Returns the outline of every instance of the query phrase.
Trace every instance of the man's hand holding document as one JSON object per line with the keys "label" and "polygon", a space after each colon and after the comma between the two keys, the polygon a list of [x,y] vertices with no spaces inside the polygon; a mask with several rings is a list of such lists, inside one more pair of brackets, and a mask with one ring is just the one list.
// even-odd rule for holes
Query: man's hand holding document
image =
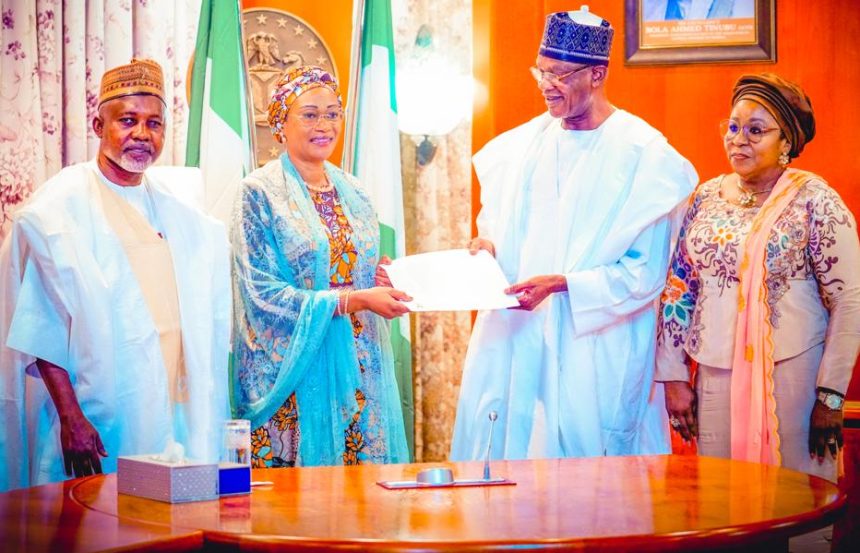
{"label": "man's hand holding document", "polygon": [[393,287],[409,294],[414,300],[405,303],[411,311],[447,311],[500,309],[519,306],[517,297],[503,293],[510,285],[494,257],[483,249],[473,256],[467,249],[456,249],[414,255],[400,258],[381,266],[387,273]]}

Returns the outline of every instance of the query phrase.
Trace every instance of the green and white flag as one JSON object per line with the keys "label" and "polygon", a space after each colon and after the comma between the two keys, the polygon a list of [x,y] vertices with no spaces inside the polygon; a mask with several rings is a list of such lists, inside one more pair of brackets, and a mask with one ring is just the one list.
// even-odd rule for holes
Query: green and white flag
{"label": "green and white flag", "polygon": [[254,166],[252,142],[249,120],[247,80],[242,48],[239,0],[202,0],[191,81],[191,94],[186,156],[186,165],[201,167],[204,180],[204,210],[229,225],[233,203],[240,181]]}
{"label": "green and white flag", "polygon": [[[390,0],[362,0],[355,3],[351,65],[351,76],[347,114],[349,118],[344,150],[344,169],[357,177],[370,196],[378,214],[381,237],[381,254],[394,258],[405,256],[405,243],[400,149],[395,88],[395,64]],[[392,321],[391,330],[396,374],[399,387],[410,454],[414,454],[414,410],[412,390],[412,372],[409,317],[405,316]]]}

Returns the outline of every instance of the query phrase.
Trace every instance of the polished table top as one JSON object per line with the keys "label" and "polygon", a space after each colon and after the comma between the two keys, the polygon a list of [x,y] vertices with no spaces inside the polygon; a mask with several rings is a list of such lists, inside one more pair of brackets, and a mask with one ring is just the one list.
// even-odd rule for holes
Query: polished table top
{"label": "polished table top", "polygon": [[[769,466],[694,456],[634,456],[528,461],[492,462],[493,474],[515,480],[516,486],[387,490],[375,484],[380,480],[413,480],[417,472],[429,466],[451,466],[457,479],[481,477],[482,463],[453,463],[254,470],[254,481],[272,481],[272,486],[256,487],[251,494],[207,502],[174,505],[117,494],[115,475],[99,476],[51,486],[64,489],[64,501],[80,505],[95,521],[114,520],[126,530],[138,534],[160,528],[179,537],[192,549],[199,530],[204,543],[253,550],[284,548],[405,551],[438,549],[485,551],[527,546],[585,550],[689,550],[745,544],[764,539],[779,540],[832,523],[844,506],[845,497],[834,484],[805,474]],[[8,494],[1,494],[0,513]]]}

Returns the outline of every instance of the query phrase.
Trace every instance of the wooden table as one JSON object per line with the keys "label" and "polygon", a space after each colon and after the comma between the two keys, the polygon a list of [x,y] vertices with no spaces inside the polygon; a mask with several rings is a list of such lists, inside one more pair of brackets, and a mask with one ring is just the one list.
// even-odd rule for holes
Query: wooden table
{"label": "wooden table", "polygon": [[65,552],[84,553],[107,550],[140,551],[200,551],[204,544],[203,532],[195,529],[172,528],[167,526],[127,520],[88,509],[74,498],[77,489],[91,484],[110,480],[115,484],[115,475],[90,477],[42,486],[16,490],[0,494],[0,551],[16,552]]}
{"label": "wooden table", "polygon": [[[830,524],[838,517],[847,498],[835,485],[812,476],[768,466],[710,458],[682,456],[635,456],[493,463],[494,476],[505,476],[517,482],[516,486],[386,491],[376,481],[412,479],[419,470],[432,466],[451,466],[457,478],[480,477],[482,463],[463,463],[255,470],[253,479],[273,481],[273,486],[255,488],[252,494],[208,502],[173,505],[117,494],[115,475],[93,477],[0,495],[1,543],[22,543],[21,534],[30,535],[29,550],[46,549],[45,545],[62,545],[65,551],[90,551],[95,532],[104,548],[154,545],[175,550],[198,550],[201,546],[219,551],[326,550],[433,551],[503,551],[514,547],[600,551],[691,551],[742,545],[756,550],[784,546],[788,537]],[[37,495],[54,508],[39,510]],[[46,539],[32,541],[38,527]]]}

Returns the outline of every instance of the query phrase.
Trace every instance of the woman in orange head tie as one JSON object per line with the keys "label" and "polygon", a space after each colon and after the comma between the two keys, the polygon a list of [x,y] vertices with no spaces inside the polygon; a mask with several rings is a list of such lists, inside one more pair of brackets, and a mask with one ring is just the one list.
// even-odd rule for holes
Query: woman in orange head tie
{"label": "woman in orange head tie", "polygon": [[409,311],[402,301],[411,299],[401,291],[375,284],[379,245],[379,226],[372,205],[354,177],[328,162],[342,130],[343,112],[336,78],[319,67],[303,66],[288,70],[278,81],[269,106],[269,125],[277,140],[285,145],[282,155],[244,178],[232,225],[235,289],[234,359],[231,378],[232,405],[236,416],[252,420],[252,465],[259,467],[405,462],[409,459],[386,319]]}

